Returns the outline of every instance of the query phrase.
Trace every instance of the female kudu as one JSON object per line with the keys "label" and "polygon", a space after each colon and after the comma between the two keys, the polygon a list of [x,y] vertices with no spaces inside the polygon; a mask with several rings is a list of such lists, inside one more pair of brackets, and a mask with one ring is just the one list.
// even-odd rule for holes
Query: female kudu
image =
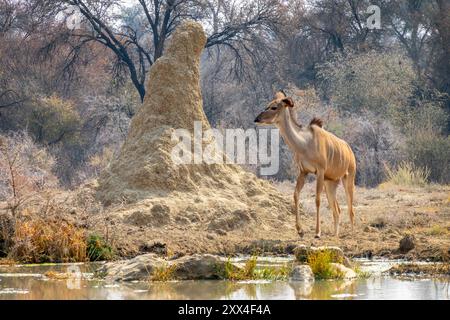
{"label": "female kudu", "polygon": [[334,223],[334,234],[338,236],[339,228],[340,209],[336,197],[337,184],[342,180],[345,191],[350,219],[353,229],[354,223],[353,198],[356,169],[356,161],[353,152],[348,144],[331,133],[324,130],[320,119],[314,118],[308,126],[304,127],[297,123],[293,110],[294,101],[281,91],[276,93],[275,98],[269,105],[254,121],[259,124],[273,124],[278,127],[285,142],[293,152],[295,161],[299,169],[299,173],[294,194],[294,212],[296,216],[296,228],[299,235],[303,237],[298,208],[299,194],[304,185],[307,174],[312,173],[316,175],[316,233],[315,237],[319,239],[321,234],[319,213],[320,205],[320,196],[324,186],[329,204],[333,213]]}

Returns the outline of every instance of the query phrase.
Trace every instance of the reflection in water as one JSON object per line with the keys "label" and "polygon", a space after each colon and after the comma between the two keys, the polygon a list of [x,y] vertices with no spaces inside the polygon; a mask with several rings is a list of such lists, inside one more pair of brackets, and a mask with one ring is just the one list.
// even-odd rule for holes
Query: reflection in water
{"label": "reflection in water", "polygon": [[278,281],[257,281],[241,282],[219,281],[195,281],[161,282],[148,283],[144,282],[128,283],[108,283],[92,278],[92,273],[96,266],[88,265],[79,265],[82,276],[80,286],[75,289],[68,284],[67,280],[51,280],[42,275],[47,271],[66,272],[68,266],[60,265],[56,266],[8,267],[0,267],[0,299],[148,299],[294,299],[450,299],[449,279],[437,279],[405,280],[380,275],[367,279],[360,279],[352,281],[317,281],[313,283]]}

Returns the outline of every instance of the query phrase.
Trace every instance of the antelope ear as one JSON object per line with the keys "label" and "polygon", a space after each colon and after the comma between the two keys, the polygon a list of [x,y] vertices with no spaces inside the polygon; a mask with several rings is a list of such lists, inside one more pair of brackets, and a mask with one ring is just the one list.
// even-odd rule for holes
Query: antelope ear
{"label": "antelope ear", "polygon": [[293,108],[294,106],[294,100],[293,102],[292,98],[288,97],[289,98],[285,98],[281,101],[284,103],[289,107]]}
{"label": "antelope ear", "polygon": [[283,90],[279,90],[279,91],[275,93],[275,98],[276,100],[281,99],[283,99],[287,97],[284,91]]}

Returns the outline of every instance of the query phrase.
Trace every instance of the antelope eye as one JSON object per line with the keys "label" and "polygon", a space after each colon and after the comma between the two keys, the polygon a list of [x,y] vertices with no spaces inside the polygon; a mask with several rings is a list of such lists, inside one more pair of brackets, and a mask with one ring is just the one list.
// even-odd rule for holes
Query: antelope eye
{"label": "antelope eye", "polygon": [[278,107],[275,106],[271,107],[271,110],[277,110],[277,108]]}

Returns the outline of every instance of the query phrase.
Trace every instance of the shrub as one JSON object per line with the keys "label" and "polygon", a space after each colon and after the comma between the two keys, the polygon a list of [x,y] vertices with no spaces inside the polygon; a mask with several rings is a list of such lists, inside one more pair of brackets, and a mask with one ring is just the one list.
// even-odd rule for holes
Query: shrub
{"label": "shrub", "polygon": [[328,250],[319,251],[313,252],[308,255],[307,262],[311,268],[314,275],[317,279],[339,279],[344,276],[339,272],[334,269],[331,263],[335,261],[334,257],[332,252]]}
{"label": "shrub", "polygon": [[52,171],[55,162],[53,158],[47,153],[46,149],[38,147],[27,134],[23,132],[19,132],[4,136],[0,136],[0,200],[6,200],[13,216],[15,216],[20,207],[36,193],[42,191],[47,188],[51,188],[57,186],[58,182]]}
{"label": "shrub", "polygon": [[236,281],[243,280],[247,280],[254,279],[255,275],[255,270],[257,263],[257,257],[253,256],[247,261],[242,269],[235,267],[232,263],[230,259],[225,263],[224,269],[222,272],[222,278],[230,280],[234,280]]}
{"label": "shrub", "polygon": [[64,139],[66,141],[78,139],[79,135],[79,129],[81,126],[81,119],[72,102],[60,98],[55,95],[40,99],[36,99],[27,114],[27,123],[29,132],[33,135],[38,142],[45,142],[51,144],[58,142]]}
{"label": "shrub", "polygon": [[372,111],[379,115],[388,115],[393,111],[407,104],[408,98],[412,95],[414,88],[413,83],[416,78],[410,59],[401,53],[391,52],[392,53],[372,51],[358,54],[350,52],[345,54],[337,54],[332,61],[324,63],[318,67],[318,76],[321,81],[320,87],[323,94],[329,98],[341,109],[351,111],[361,111],[365,109]]}
{"label": "shrub", "polygon": [[161,281],[163,282],[172,280],[174,277],[174,273],[176,269],[176,265],[174,265],[166,264],[166,265],[159,267],[155,268],[150,278],[151,281]]}
{"label": "shrub", "polygon": [[91,234],[87,240],[87,258],[91,261],[100,261],[111,260],[114,255],[112,247],[99,235],[95,234]]}
{"label": "shrub", "polygon": [[424,186],[428,183],[428,179],[430,175],[430,170],[426,168],[417,167],[413,164],[408,162],[401,162],[396,169],[391,169],[386,164],[386,170],[387,182],[394,185],[405,186]]}
{"label": "shrub", "polygon": [[86,244],[85,231],[68,222],[58,219],[53,219],[39,218],[35,216],[30,219],[21,219],[15,222],[15,226],[14,235],[12,239],[13,244],[9,253],[9,257],[15,260],[27,263],[60,262],[82,262],[86,261]]}
{"label": "shrub", "polygon": [[411,138],[407,140],[406,149],[408,160],[413,163],[417,167],[428,168],[428,177],[430,181],[441,183],[450,183],[450,136],[446,137],[429,129],[423,129],[421,130],[417,130]]}
{"label": "shrub", "polygon": [[259,279],[274,280],[278,280],[287,279],[289,275],[291,270],[291,266],[285,265],[280,267],[276,266],[257,267],[257,256],[253,256],[248,260],[246,262],[243,268],[239,268],[234,265],[229,259],[221,271],[221,278],[234,281],[254,280]]}

